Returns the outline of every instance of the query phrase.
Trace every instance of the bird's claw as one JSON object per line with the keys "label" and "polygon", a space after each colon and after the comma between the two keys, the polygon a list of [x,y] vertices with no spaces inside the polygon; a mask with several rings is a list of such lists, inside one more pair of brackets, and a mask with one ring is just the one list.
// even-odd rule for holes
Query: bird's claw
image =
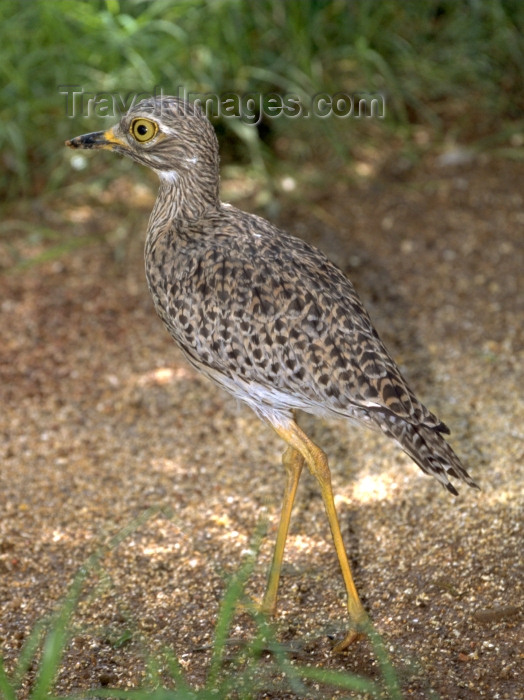
{"label": "bird's claw", "polygon": [[364,636],[361,632],[356,629],[350,629],[347,633],[344,638],[333,647],[333,652],[338,653],[344,651],[351,645],[358,640],[363,638]]}

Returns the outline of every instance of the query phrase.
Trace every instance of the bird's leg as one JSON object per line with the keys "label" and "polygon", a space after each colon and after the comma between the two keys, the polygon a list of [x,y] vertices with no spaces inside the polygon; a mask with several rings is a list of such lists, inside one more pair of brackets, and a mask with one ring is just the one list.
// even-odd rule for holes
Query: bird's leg
{"label": "bird's leg", "polygon": [[265,614],[272,615],[276,614],[277,595],[284,550],[288,532],[292,509],[300,476],[304,463],[304,457],[294,448],[290,445],[283,454],[282,461],[286,471],[286,482],[280,519],[273,557],[266,589],[260,610]]}
{"label": "bird's leg", "polygon": [[351,644],[359,635],[358,628],[368,619],[359,597],[352,576],[339,525],[334,502],[330,472],[326,456],[321,449],[316,446],[298,426],[293,420],[286,425],[272,425],[277,433],[292,447],[302,455],[310,471],[319,484],[333,539],[344,581],[347,593],[347,605],[351,623],[350,629],[343,640],[335,646],[335,651],[341,651]]}

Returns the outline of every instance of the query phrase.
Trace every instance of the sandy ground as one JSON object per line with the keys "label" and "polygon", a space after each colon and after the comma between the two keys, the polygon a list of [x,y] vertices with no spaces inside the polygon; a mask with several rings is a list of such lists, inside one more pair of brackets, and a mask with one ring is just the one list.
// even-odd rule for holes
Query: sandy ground
{"label": "sandy ground", "polygon": [[[16,259],[39,246],[20,235],[2,243],[1,334],[0,609],[0,651],[11,670],[32,627],[63,598],[76,571],[98,547],[153,507],[153,514],[103,558],[100,571],[87,582],[57,684],[57,694],[101,686],[132,687],[143,682],[145,650],[173,648],[194,687],[205,679],[216,616],[228,575],[236,571],[260,521],[268,521],[268,531],[247,589],[255,597],[262,595],[275,534],[283,485],[280,440],[250,413],[189,368],[155,316],[142,274],[142,242],[153,194],[125,180],[83,196],[56,197],[10,212],[13,232],[24,222],[73,233],[79,243],[93,236],[96,241],[42,264],[11,272]],[[521,694],[522,537],[524,200],[521,163],[484,158],[459,167],[439,167],[430,159],[410,172],[386,168],[370,183],[329,185],[304,197],[298,192],[281,196],[278,223],[323,248],[353,279],[385,340],[421,398],[452,428],[452,443],[483,490],[476,492],[464,486],[455,500],[386,439],[340,423],[318,422],[304,415],[302,425],[329,454],[343,532],[361,595],[398,671],[406,697],[517,699]],[[318,490],[307,473],[299,488],[281,585],[278,638],[292,649],[294,663],[379,676],[369,643],[359,642],[338,656],[330,648],[345,630],[344,591]],[[254,628],[241,610],[233,628],[234,637],[248,638]],[[28,697],[34,667],[25,678],[19,697]],[[256,697],[293,698],[292,692],[269,691]],[[327,689],[320,697],[350,697]]]}

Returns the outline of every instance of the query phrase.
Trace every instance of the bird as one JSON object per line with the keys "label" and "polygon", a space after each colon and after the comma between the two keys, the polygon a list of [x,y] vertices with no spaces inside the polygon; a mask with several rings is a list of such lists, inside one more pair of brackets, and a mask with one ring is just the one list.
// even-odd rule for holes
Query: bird
{"label": "bird", "polygon": [[176,97],[149,97],[133,105],[111,129],[80,135],[65,142],[71,149],[102,149],[126,156],[156,172],[160,181],[158,194],[150,216],[145,245],[145,268],[147,284],[160,319],[191,365],[249,407],[287,444],[281,460],[286,474],[282,506],[267,584],[260,608],[266,616],[276,615],[279,581],[290,519],[301,472],[305,465],[318,482],[346,590],[349,622],[345,637],[333,648],[340,652],[361,636],[370,619],[359,597],[350,568],[335,507],[331,476],[326,453],[299,427],[295,412],[302,411],[316,416],[342,418],[381,432],[395,441],[425,473],[434,476],[451,494],[458,494],[449,477],[478,488],[445,438],[450,429],[417,399],[377,333],[366,310],[349,279],[322,251],[282,230],[265,219],[220,201],[219,145],[214,128],[199,104]]}

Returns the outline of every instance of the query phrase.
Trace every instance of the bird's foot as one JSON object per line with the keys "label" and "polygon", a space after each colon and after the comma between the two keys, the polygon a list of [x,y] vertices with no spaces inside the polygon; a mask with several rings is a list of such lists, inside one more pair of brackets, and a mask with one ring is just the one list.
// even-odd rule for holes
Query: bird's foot
{"label": "bird's foot", "polygon": [[350,627],[344,638],[333,647],[333,651],[337,653],[345,650],[355,642],[365,637],[365,632],[370,623],[369,618],[363,607],[360,604],[357,610],[353,609],[350,614]]}
{"label": "bird's foot", "polygon": [[344,638],[333,647],[333,650],[336,654],[345,650],[351,645],[358,640],[364,637],[363,633],[357,629],[353,628],[347,632]]}
{"label": "bird's foot", "polygon": [[269,621],[277,616],[277,607],[276,603],[268,602],[265,598],[261,600],[258,596],[250,595],[241,607],[252,614],[258,614],[264,617]]}
{"label": "bird's foot", "polygon": [[277,613],[277,599],[276,592],[272,590],[266,591],[263,598],[261,601],[256,601],[258,612],[264,616],[269,619],[276,617]]}
{"label": "bird's foot", "polygon": [[258,612],[268,619],[276,618],[277,613],[277,609],[276,605],[266,605],[263,600],[262,603],[257,604]]}

